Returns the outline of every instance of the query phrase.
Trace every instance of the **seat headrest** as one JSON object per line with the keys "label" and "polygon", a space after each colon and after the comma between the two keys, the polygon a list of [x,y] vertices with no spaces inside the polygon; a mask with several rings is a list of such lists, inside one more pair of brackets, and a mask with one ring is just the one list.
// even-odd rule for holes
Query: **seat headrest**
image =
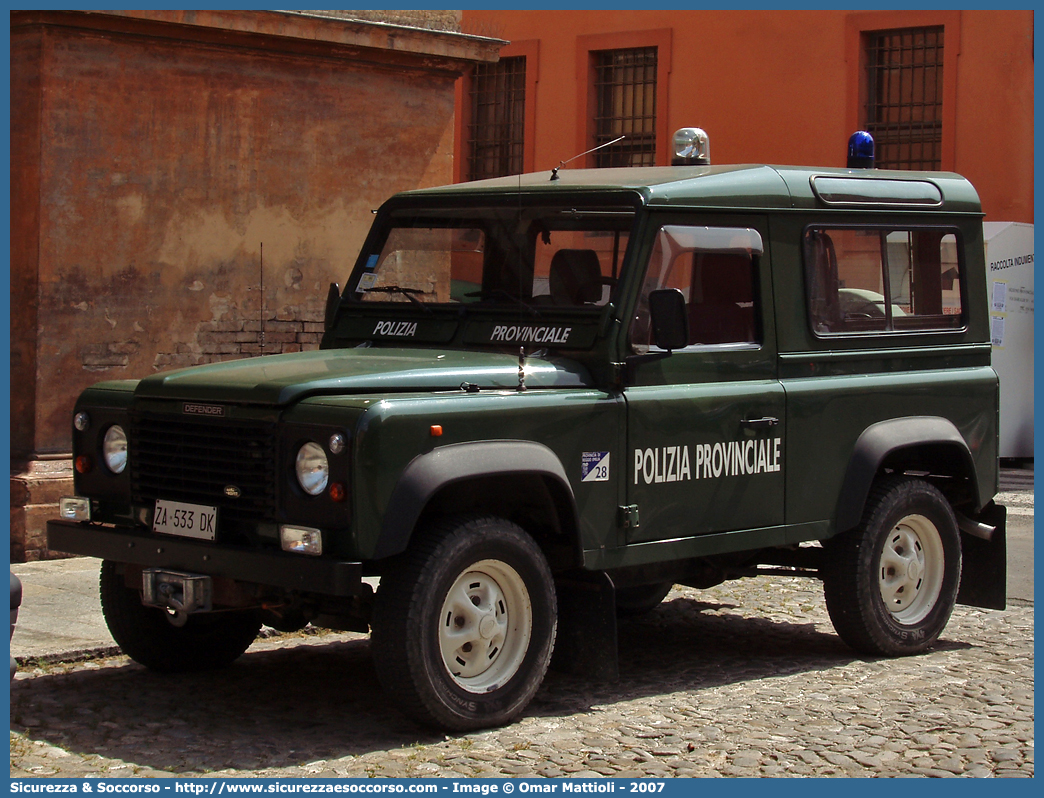
{"label": "seat headrest", "polygon": [[549,284],[550,292],[555,304],[576,305],[600,301],[602,294],[602,281],[601,268],[597,253],[593,250],[581,249],[563,249],[555,252],[550,265]]}

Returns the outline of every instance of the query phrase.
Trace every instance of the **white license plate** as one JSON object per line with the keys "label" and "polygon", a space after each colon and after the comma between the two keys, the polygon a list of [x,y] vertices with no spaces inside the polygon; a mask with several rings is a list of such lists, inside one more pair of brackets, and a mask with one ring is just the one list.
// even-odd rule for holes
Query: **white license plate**
{"label": "white license plate", "polygon": [[156,500],[154,513],[153,528],[155,532],[214,541],[216,532],[217,507],[162,500]]}

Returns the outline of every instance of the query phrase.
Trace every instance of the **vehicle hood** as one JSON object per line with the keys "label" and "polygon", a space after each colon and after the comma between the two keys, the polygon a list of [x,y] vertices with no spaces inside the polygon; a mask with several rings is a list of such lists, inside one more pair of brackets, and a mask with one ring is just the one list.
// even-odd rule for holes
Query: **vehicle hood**
{"label": "vehicle hood", "polygon": [[[472,383],[482,389],[516,388],[518,384],[518,357],[496,352],[412,349],[386,349],[375,347],[284,354],[217,363],[153,375],[140,381],[135,391],[138,398],[172,399],[259,405],[287,405],[309,396],[459,390],[462,383]],[[528,358],[525,369],[527,389],[588,387],[592,382],[586,368],[575,362],[559,358]]]}

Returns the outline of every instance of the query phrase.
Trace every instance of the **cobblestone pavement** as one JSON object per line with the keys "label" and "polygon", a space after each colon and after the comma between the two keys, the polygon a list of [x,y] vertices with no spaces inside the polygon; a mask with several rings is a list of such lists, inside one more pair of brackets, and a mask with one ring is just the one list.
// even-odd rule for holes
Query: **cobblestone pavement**
{"label": "cobblestone pavement", "polygon": [[385,706],[364,636],[341,634],[260,641],[230,669],[208,674],[158,676],[121,657],[24,669],[11,688],[11,776],[111,777],[154,776],[362,777],[641,776],[1033,776],[1033,606],[1017,606],[1001,613],[959,607],[935,650],[918,657],[890,660],[857,656],[833,634],[818,581],[786,579],[741,580],[704,591],[676,588],[660,608],[620,628],[621,680],[606,685],[552,672],[522,719],[505,728],[449,737],[418,727]]}

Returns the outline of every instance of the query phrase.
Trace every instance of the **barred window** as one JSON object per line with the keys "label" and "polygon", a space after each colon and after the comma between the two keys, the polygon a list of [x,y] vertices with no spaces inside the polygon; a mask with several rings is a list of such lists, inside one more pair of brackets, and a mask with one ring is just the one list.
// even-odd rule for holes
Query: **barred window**
{"label": "barred window", "polygon": [[470,121],[468,130],[467,179],[472,180],[522,173],[523,161],[526,61],[525,56],[502,58],[497,63],[477,65],[470,83]]}
{"label": "barred window", "polygon": [[656,124],[657,47],[598,51],[594,53],[595,86],[597,101],[594,124],[596,147],[624,136],[623,140],[593,153],[596,167],[633,166],[650,166],[655,164],[656,150]]}
{"label": "barred window", "polygon": [[944,28],[932,27],[874,32],[866,35],[866,83],[865,128],[875,138],[876,164],[879,168],[937,170],[941,168],[943,58]]}

